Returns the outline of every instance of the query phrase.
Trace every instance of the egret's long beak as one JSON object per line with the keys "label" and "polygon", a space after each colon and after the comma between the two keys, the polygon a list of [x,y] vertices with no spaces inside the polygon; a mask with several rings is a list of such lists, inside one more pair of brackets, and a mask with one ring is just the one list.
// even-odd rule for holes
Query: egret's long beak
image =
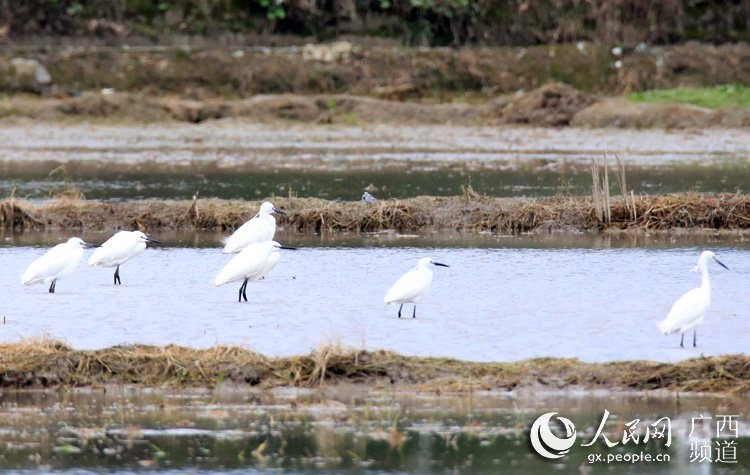
{"label": "egret's long beak", "polygon": [[282,215],[286,216],[288,215],[284,212],[275,208],[272,210],[276,213],[282,214]]}
{"label": "egret's long beak", "polygon": [[281,246],[277,248],[279,249],[292,250],[298,250],[298,248],[283,246]]}
{"label": "egret's long beak", "polygon": [[85,243],[84,241],[84,247],[87,248],[97,248],[101,247],[101,245],[90,243]]}
{"label": "egret's long beak", "polygon": [[721,266],[728,270],[731,270],[728,267],[716,258],[714,256],[714,261]]}
{"label": "egret's long beak", "polygon": [[445,267],[450,267],[449,265],[441,263],[436,262],[432,262],[433,265]]}
{"label": "egret's long beak", "polygon": [[154,243],[158,243],[161,244],[161,241],[160,241],[150,238],[148,238],[147,236],[146,241]]}

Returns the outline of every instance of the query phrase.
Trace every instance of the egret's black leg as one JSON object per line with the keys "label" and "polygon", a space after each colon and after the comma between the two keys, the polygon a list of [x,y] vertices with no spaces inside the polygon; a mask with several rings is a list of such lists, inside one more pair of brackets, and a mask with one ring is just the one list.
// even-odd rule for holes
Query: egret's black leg
{"label": "egret's black leg", "polygon": [[242,300],[242,293],[246,284],[246,280],[241,286],[239,289],[239,293],[238,300],[240,303]]}
{"label": "egret's black leg", "polygon": [[416,318],[416,305],[415,303],[413,310],[413,318]]}
{"label": "egret's black leg", "polygon": [[238,301],[242,303],[243,296],[246,302],[247,300],[246,293],[246,288],[248,283],[248,279],[245,279],[242,285],[239,290],[239,294]]}
{"label": "egret's black leg", "polygon": [[694,330],[693,347],[696,347],[697,330]]}
{"label": "egret's black leg", "polygon": [[49,293],[55,293],[55,288],[56,280],[53,280],[49,288]]}
{"label": "egret's black leg", "polygon": [[401,304],[399,308],[398,317],[399,318],[401,318],[401,313],[403,306],[403,304]]}
{"label": "egret's black leg", "polygon": [[680,347],[684,347],[683,344],[684,337],[684,333],[682,333],[681,336],[681,340]]}
{"label": "egret's black leg", "polygon": [[116,270],[114,276],[114,285],[116,285],[121,284],[121,280],[119,274],[119,265],[117,265]]}

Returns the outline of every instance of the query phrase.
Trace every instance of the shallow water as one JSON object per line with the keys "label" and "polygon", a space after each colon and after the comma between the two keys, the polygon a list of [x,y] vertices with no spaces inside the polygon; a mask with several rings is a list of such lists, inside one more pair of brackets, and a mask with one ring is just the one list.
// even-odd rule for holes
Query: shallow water
{"label": "shallow water", "polygon": [[[721,130],[691,131],[661,131],[499,128],[492,127],[294,126],[287,124],[251,124],[235,121],[221,121],[195,125],[176,124],[142,127],[87,125],[64,126],[45,124],[0,127],[0,196],[11,195],[39,200],[71,187],[80,189],[88,199],[123,200],[140,198],[189,199],[197,190],[202,198],[257,199],[272,195],[358,200],[366,187],[378,198],[402,198],[420,195],[457,195],[467,186],[490,196],[550,196],[558,193],[591,194],[590,162],[608,153],[613,174],[616,154],[625,163],[628,188],[638,193],[667,193],[687,191],[724,192],[745,191],[750,178],[750,139],[745,132]],[[614,174],[611,179],[613,193],[620,193]]]}
{"label": "shallow water", "polygon": [[[121,267],[122,286],[112,286],[112,270],[81,265],[71,276],[58,282],[56,294],[49,294],[43,284],[24,288],[19,281],[24,269],[47,248],[22,246],[46,235],[6,236],[0,255],[5,271],[0,274],[0,315],[6,318],[0,329],[0,341],[44,334],[67,341],[76,348],[98,348],[125,343],[176,344],[200,347],[222,344],[241,344],[267,355],[305,354],[323,342],[335,341],[357,347],[392,349],[407,355],[446,356],[479,361],[508,361],[540,356],[575,357],[589,361],[644,359],[674,361],[696,356],[746,352],[750,331],[747,321],[750,246],[743,236],[664,237],[652,241],[625,235],[609,237],[580,235],[516,236],[461,236],[441,235],[401,237],[386,233],[381,235],[314,238],[280,234],[278,240],[301,249],[284,253],[280,263],[265,279],[248,285],[249,303],[237,303],[238,283],[213,288],[208,283],[230,258],[220,253],[216,234],[172,237]],[[713,305],[698,333],[698,348],[679,348],[679,336],[662,336],[655,327],[679,296],[700,283],[700,276],[689,272],[704,247],[714,248],[732,271],[712,267]],[[435,269],[432,287],[418,307],[417,318],[396,318],[397,308],[384,305],[383,296],[396,279],[426,255],[452,266]],[[108,236],[95,233],[84,238],[100,243]],[[406,305],[403,314],[411,317],[412,308]],[[45,236],[59,242],[61,235]]]}
{"label": "shallow water", "polygon": [[[30,199],[44,199],[71,188],[79,189],[87,199],[114,201],[137,199],[191,199],[197,190],[200,197],[214,197],[226,199],[259,199],[269,196],[315,197],[336,200],[359,200],[366,188],[379,199],[412,197],[421,195],[442,196],[460,195],[465,187],[471,186],[478,193],[500,197],[539,197],[565,193],[576,195],[590,194],[591,178],[588,166],[572,164],[562,165],[558,158],[529,157],[530,163],[494,161],[476,168],[465,164],[437,166],[416,160],[381,163],[379,167],[318,170],[301,165],[265,170],[253,165],[217,169],[213,166],[172,167],[162,166],[129,167],[121,172],[111,169],[104,171],[85,163],[52,161],[33,168],[21,163],[1,163],[0,196],[14,195]],[[701,192],[749,192],[747,185],[750,181],[750,165],[743,156],[712,160],[710,169],[698,162],[678,162],[652,166],[630,165],[627,172],[628,189],[638,193],[674,193],[689,190]],[[65,162],[67,176],[49,175],[51,171],[59,168]],[[619,186],[612,178],[612,194],[620,194]]]}
{"label": "shallow water", "polygon": [[[479,393],[450,397],[427,394],[392,393],[345,387],[322,391],[239,391],[224,387],[211,391],[109,389],[101,390],[44,391],[0,393],[0,473],[118,473],[210,474],[229,473],[466,473],[666,473],[693,474],[750,469],[750,452],[746,426],[749,405],[740,398],[696,396],[675,397],[664,393],[555,392],[547,393]],[[576,424],[576,443],[565,457],[551,461],[535,455],[529,443],[529,427],[539,415],[553,410]],[[592,440],[606,410],[610,412],[605,429],[609,441],[621,441],[625,423],[639,418],[638,432],[642,439],[644,426],[664,417],[670,418],[672,442],[667,448],[662,440],[623,444],[610,450],[600,440],[590,447],[580,446]],[[736,464],[691,462],[691,443],[705,442],[719,445],[730,440],[737,444]],[[643,453],[669,455],[670,462],[612,463],[588,461],[591,454]],[[737,416],[739,422],[737,438],[725,431],[717,438],[715,421],[691,422],[701,414],[708,417],[724,414]]]}

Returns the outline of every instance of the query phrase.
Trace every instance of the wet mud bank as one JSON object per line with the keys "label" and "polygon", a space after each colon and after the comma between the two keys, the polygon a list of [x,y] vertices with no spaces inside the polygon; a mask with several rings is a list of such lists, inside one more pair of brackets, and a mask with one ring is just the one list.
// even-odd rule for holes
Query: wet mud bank
{"label": "wet mud bank", "polygon": [[[446,197],[424,196],[398,200],[384,200],[373,203],[334,201],[311,198],[271,198],[276,207],[283,209],[288,216],[279,216],[278,225],[284,229],[302,233],[351,232],[456,230],[482,232],[602,231],[734,230],[739,231],[750,229],[750,196],[742,194],[687,194],[607,197],[605,201],[591,197],[497,198],[484,196],[467,189],[462,196]],[[233,230],[256,215],[260,202],[207,199],[179,201],[146,200],[119,202],[101,202],[66,197],[42,202],[31,202],[10,198],[0,202],[0,228],[20,231],[72,229],[77,230],[136,229],[149,230]]]}
{"label": "wet mud bank", "polygon": [[385,350],[371,351],[346,349],[336,345],[322,345],[308,355],[289,357],[269,358],[241,347],[219,346],[203,349],[174,346],[127,345],[95,350],[75,350],[62,343],[46,340],[26,340],[0,345],[0,388],[85,387],[119,384],[156,387],[173,386],[212,387],[224,383],[265,388],[281,386],[312,387],[341,383],[356,383],[382,388],[390,387],[440,392],[458,392],[476,390],[510,390],[518,388],[547,389],[573,388],[643,390],[663,389],[688,392],[746,392],[750,387],[750,358],[744,355],[730,355],[686,360],[676,363],[662,363],[643,361],[588,363],[577,359],[539,358],[509,363],[477,363],[446,358],[409,357]]}
{"label": "wet mud bank", "polygon": [[724,129],[750,126],[750,109],[735,107],[711,109],[689,105],[658,103],[633,103],[620,98],[607,98],[580,91],[560,83],[554,82],[525,93],[505,95],[469,102],[422,103],[344,94],[261,94],[245,99],[208,98],[199,100],[177,97],[160,97],[126,92],[103,95],[98,92],[90,92],[74,97],[38,98],[22,95],[10,96],[0,104],[0,119],[9,120],[30,119],[56,122],[97,121],[120,123],[166,123],[170,122],[199,123],[221,119],[242,119],[256,122],[277,121],[300,123],[353,125],[374,124],[432,125],[439,124],[478,126],[526,125],[540,127],[560,127],[652,129]]}

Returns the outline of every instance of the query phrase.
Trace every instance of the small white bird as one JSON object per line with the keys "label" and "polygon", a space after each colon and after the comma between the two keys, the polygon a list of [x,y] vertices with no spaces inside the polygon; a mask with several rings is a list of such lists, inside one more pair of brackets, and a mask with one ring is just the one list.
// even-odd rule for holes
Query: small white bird
{"label": "small white bird", "polygon": [[70,274],[80,262],[84,252],[83,249],[90,247],[99,247],[98,245],[87,243],[76,237],[72,237],[67,242],[56,245],[31,264],[21,278],[21,283],[26,286],[42,282],[46,283],[50,283],[49,292],[54,293],[57,280]]}
{"label": "small white bird", "polygon": [[274,212],[287,216],[285,213],[275,208],[271,202],[264,202],[255,217],[245,223],[230,236],[225,241],[225,246],[222,252],[226,254],[239,252],[254,243],[269,241],[273,239],[276,227],[276,219],[270,214]]}
{"label": "small white bird", "polygon": [[427,291],[432,281],[433,274],[429,266],[432,265],[445,267],[449,267],[448,265],[436,262],[428,258],[421,258],[416,267],[408,272],[399,279],[387,293],[384,300],[386,304],[391,304],[395,303],[400,304],[398,315],[401,319],[401,311],[405,303],[414,303],[413,318],[416,318],[416,304]]}
{"label": "small white bird", "polygon": [[212,286],[220,286],[232,282],[243,280],[243,283],[239,290],[239,296],[238,301],[248,301],[246,294],[246,290],[248,282],[258,280],[273,268],[280,260],[280,249],[296,250],[296,248],[283,246],[274,240],[264,242],[251,244],[230,260],[211,283]]}
{"label": "small white bird", "polygon": [[89,266],[117,267],[114,276],[114,285],[122,284],[119,273],[120,265],[135,257],[141,253],[146,249],[146,242],[161,243],[158,241],[150,238],[140,231],[120,231],[116,233],[104,243],[91,256],[88,261]]}
{"label": "small white bird", "polygon": [[697,265],[691,272],[701,271],[702,283],[700,287],[691,290],[678,299],[672,307],[666,319],[659,323],[659,330],[666,335],[677,332],[682,333],[680,346],[683,347],[684,333],[692,329],[694,330],[693,346],[696,346],[697,325],[701,324],[710,305],[710,284],[707,266],[709,262],[713,261],[728,270],[729,268],[717,259],[714,253],[710,251],[704,251],[701,255]]}
{"label": "small white bird", "polygon": [[362,201],[366,202],[367,203],[374,203],[378,201],[379,200],[369,193],[370,192],[365,191],[362,197]]}

